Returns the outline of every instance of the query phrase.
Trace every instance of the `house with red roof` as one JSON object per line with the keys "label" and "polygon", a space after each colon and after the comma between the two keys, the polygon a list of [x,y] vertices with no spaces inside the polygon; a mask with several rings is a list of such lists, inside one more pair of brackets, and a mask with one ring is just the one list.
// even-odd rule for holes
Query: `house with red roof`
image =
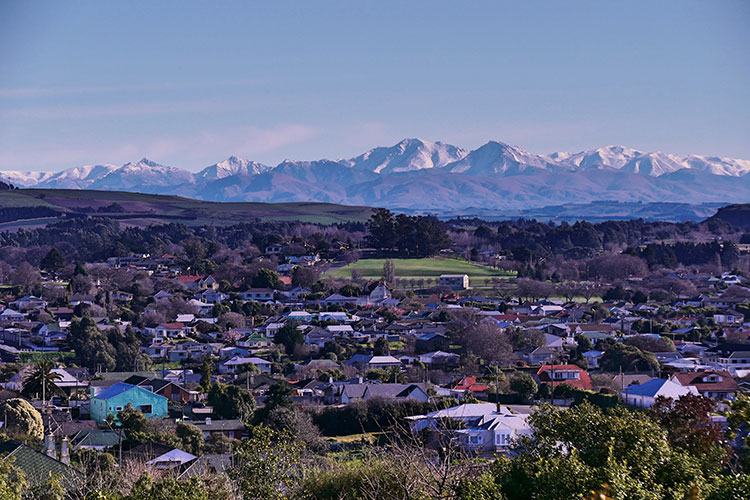
{"label": "house with red roof", "polygon": [[461,379],[451,390],[455,393],[463,394],[467,392],[467,391],[472,394],[477,393],[481,393],[486,392],[489,388],[489,384],[477,383],[477,377],[468,377],[468,376]]}
{"label": "house with red roof", "polygon": [[565,365],[543,365],[537,372],[537,377],[541,383],[551,383],[553,387],[563,383],[566,383],[577,388],[591,390],[593,386],[588,372],[576,365],[567,364]]}
{"label": "house with red roof", "polygon": [[218,289],[218,282],[210,275],[206,276],[194,275],[181,275],[177,277],[177,282],[188,290],[193,291],[198,291],[208,289]]}
{"label": "house with red roof", "polygon": [[731,400],[735,399],[740,389],[739,385],[731,375],[726,371],[716,371],[709,370],[705,371],[682,373],[675,373],[671,378],[672,381],[685,387],[690,386],[694,386],[700,394],[711,399],[722,400]]}

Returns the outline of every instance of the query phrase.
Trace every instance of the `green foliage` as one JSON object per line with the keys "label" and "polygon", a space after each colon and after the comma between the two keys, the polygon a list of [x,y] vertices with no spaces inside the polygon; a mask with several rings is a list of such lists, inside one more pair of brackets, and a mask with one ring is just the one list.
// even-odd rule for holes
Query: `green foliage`
{"label": "green foliage", "polygon": [[238,386],[216,383],[211,386],[207,396],[207,403],[214,408],[214,413],[218,418],[231,419],[238,418],[247,423],[251,421],[256,406],[254,397],[250,392]]}
{"label": "green foliage", "polygon": [[51,272],[59,272],[65,264],[65,260],[62,254],[56,248],[52,248],[45,256],[41,261],[40,268]]}
{"label": "green foliage", "polygon": [[41,440],[44,436],[43,424],[41,415],[30,403],[23,399],[19,398],[14,398],[6,401],[4,412],[6,421],[5,424],[5,431],[11,435],[38,440]]}
{"label": "green foliage", "polygon": [[254,288],[268,288],[277,290],[283,287],[283,285],[279,278],[278,274],[274,271],[269,269],[262,268],[259,269],[257,275],[252,280],[251,286]]}
{"label": "green foliage", "polygon": [[93,320],[89,315],[84,313],[83,317],[74,319],[70,327],[69,342],[76,355],[76,362],[94,372],[100,369],[107,371],[114,370],[117,364],[115,357],[116,353],[115,348],[110,344],[107,338],[101,331]]}
{"label": "green foliage", "polygon": [[50,475],[45,481],[34,486],[24,494],[24,497],[35,500],[65,500],[66,496],[66,493],[58,478],[54,475]]}
{"label": "green foliage", "polygon": [[519,394],[524,399],[528,399],[537,393],[538,388],[536,383],[532,377],[528,374],[523,372],[514,373],[510,378],[510,389]]}
{"label": "green foliage", "polygon": [[263,426],[257,426],[252,429],[250,438],[241,442],[235,450],[233,458],[233,466],[228,470],[229,475],[236,483],[241,493],[243,500],[269,500],[286,498],[290,491],[302,475],[302,471],[300,463],[302,449],[301,445],[284,432],[279,432]]}
{"label": "green foliage", "polygon": [[200,455],[204,445],[204,439],[202,431],[194,425],[189,423],[179,422],[176,427],[175,433],[182,443],[182,449],[194,455]]}
{"label": "green foliage", "polygon": [[40,397],[44,396],[48,401],[53,395],[65,394],[56,383],[56,382],[62,378],[60,374],[52,371],[56,366],[51,360],[41,359],[36,361],[31,373],[24,379],[23,387],[21,394],[27,397]]}
{"label": "green foliage", "polygon": [[0,460],[0,497],[4,500],[21,500],[23,492],[27,489],[28,485],[26,481],[23,471],[13,465],[13,458],[2,457]]}
{"label": "green foliage", "polygon": [[284,326],[277,331],[274,336],[274,343],[284,345],[286,353],[289,355],[293,354],[296,345],[304,343],[304,334],[297,329],[297,325],[292,322],[287,322]]}
{"label": "green foliage", "polygon": [[646,353],[634,346],[617,343],[608,348],[605,352],[600,361],[600,365],[603,371],[617,372],[621,369],[624,371],[656,371],[660,368],[658,362],[652,353]]}
{"label": "green foliage", "polygon": [[234,498],[233,492],[228,484],[219,477],[214,476],[206,479],[195,477],[185,479],[181,478],[165,477],[156,480],[151,476],[146,474],[137,481],[129,495],[125,496],[122,500],[229,500]]}

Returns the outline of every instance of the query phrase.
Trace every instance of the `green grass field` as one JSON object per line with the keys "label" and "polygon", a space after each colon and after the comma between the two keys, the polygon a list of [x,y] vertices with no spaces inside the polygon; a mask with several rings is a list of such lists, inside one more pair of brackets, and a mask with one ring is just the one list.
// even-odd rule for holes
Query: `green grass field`
{"label": "green grass field", "polygon": [[[474,285],[481,285],[485,279],[504,278],[511,276],[509,272],[475,264],[463,260],[448,258],[424,258],[420,259],[392,259],[395,265],[395,273],[397,278],[406,279],[436,279],[442,274],[467,274],[470,278],[470,282]],[[377,279],[381,277],[385,259],[362,259],[349,265],[329,271],[327,274],[333,277],[344,278],[351,278],[352,271],[356,269],[365,279]]]}

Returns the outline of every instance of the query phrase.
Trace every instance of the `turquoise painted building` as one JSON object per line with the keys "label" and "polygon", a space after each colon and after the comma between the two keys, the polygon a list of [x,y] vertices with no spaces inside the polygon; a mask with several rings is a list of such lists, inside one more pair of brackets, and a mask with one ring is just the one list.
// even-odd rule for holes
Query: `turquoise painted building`
{"label": "turquoise painted building", "polygon": [[146,417],[167,417],[168,411],[167,398],[140,387],[122,382],[118,382],[90,399],[90,416],[99,424],[104,424],[109,413],[115,416],[130,403],[134,408],[141,411]]}

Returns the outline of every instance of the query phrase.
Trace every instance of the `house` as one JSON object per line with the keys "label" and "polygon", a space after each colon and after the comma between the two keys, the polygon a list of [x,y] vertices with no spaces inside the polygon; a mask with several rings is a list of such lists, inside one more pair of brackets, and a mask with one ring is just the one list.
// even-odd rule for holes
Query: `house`
{"label": "house", "polygon": [[274,290],[267,288],[251,288],[246,291],[238,293],[241,300],[248,300],[260,302],[266,302],[274,300]]}
{"label": "house", "polygon": [[459,397],[467,392],[473,394],[486,392],[489,388],[489,384],[477,383],[477,377],[468,376],[463,378],[451,389],[451,393]]}
{"label": "house", "polygon": [[177,322],[172,323],[163,323],[158,325],[155,330],[156,336],[160,337],[158,338],[169,339],[179,337],[183,337],[192,331],[192,328],[185,325],[185,324]]}
{"label": "house", "polygon": [[30,295],[28,295],[9,303],[9,307],[23,311],[34,309],[42,309],[47,307],[48,303],[47,301],[37,297]]}
{"label": "house", "polygon": [[599,367],[599,363],[604,354],[603,351],[594,350],[590,350],[583,353],[583,355],[586,359],[588,363],[588,367],[591,369],[595,369]]}
{"label": "house", "polygon": [[164,290],[161,290],[154,295],[154,298],[157,304],[163,304],[167,303],[173,298],[173,294],[170,293]]}
{"label": "house", "polygon": [[217,290],[212,289],[208,289],[195,294],[194,297],[196,299],[208,303],[215,304],[220,303],[225,300],[229,299],[229,295]]}
{"label": "house", "polygon": [[219,373],[224,374],[234,374],[244,370],[240,369],[245,365],[251,364],[256,366],[261,373],[271,373],[272,362],[256,357],[245,357],[235,356],[230,359],[222,362],[218,364]]}
{"label": "house", "polygon": [[198,291],[208,289],[218,289],[218,282],[211,276],[182,275],[177,277],[177,282],[189,291]]}
{"label": "house", "polygon": [[434,352],[422,354],[418,357],[419,361],[432,369],[438,369],[449,370],[457,367],[460,362],[460,357],[458,354],[439,351],[434,351]]}
{"label": "house", "polygon": [[445,286],[450,287],[456,290],[462,290],[470,288],[469,276],[465,274],[444,274],[439,276],[439,286]]}
{"label": "house", "polygon": [[155,379],[150,381],[150,384],[154,393],[165,397],[170,401],[186,403],[197,401],[200,395],[198,391],[189,390],[174,381]]}
{"label": "house", "polygon": [[283,251],[283,245],[275,244],[273,245],[269,245],[265,247],[265,249],[264,253],[267,255],[277,255],[282,253]]}
{"label": "house", "polygon": [[327,305],[339,305],[343,306],[349,304],[353,304],[357,303],[358,298],[354,297],[348,297],[335,293],[322,300],[323,303]]}
{"label": "house", "polygon": [[115,302],[127,303],[132,301],[134,297],[132,293],[117,290],[111,293],[110,296],[111,300]]}
{"label": "house", "polygon": [[554,386],[565,383],[581,389],[591,390],[593,386],[591,380],[587,371],[575,365],[566,364],[568,365],[542,365],[536,373],[540,383],[550,383]]}
{"label": "house", "polygon": [[147,418],[158,417],[162,418],[167,416],[167,398],[140,387],[122,382],[118,382],[95,395],[91,394],[90,409],[91,417],[100,425],[106,421],[108,415],[112,414],[116,417],[118,412],[123,410],[129,403],[134,408],[140,410]]}
{"label": "house", "polygon": [[326,395],[329,399],[333,397],[335,402],[343,404],[347,404],[358,400],[385,399],[408,400],[423,402],[429,402],[429,397],[423,384],[419,383],[406,384],[396,383],[381,383],[365,382],[367,383],[339,384],[333,384],[330,386],[334,392]]}
{"label": "house", "polygon": [[455,430],[455,434],[461,447],[466,451],[474,453],[495,453],[509,449],[515,440],[523,436],[528,436],[532,434],[532,430],[527,421],[528,414],[512,414],[500,412],[494,412],[469,423],[464,429]]}
{"label": "house", "polygon": [[203,315],[211,313],[214,307],[214,305],[193,298],[186,302],[194,314],[199,315]]}
{"label": "house", "polygon": [[670,380],[684,387],[694,386],[700,394],[706,397],[722,401],[735,399],[740,390],[739,386],[733,377],[727,371],[698,371],[700,372],[680,373],[673,374]]}
{"label": "house", "polygon": [[176,448],[172,450],[146,462],[148,464],[159,470],[173,469],[198,458],[196,456]]}
{"label": "house", "polygon": [[190,422],[194,425],[203,433],[204,439],[209,440],[212,436],[220,434],[232,439],[242,439],[245,429],[244,423],[240,419],[218,420],[213,419],[210,417],[206,417],[205,420]]}
{"label": "house", "polygon": [[71,446],[74,451],[85,449],[100,451],[101,452],[107,449],[118,445],[120,441],[120,435],[118,431],[107,429],[87,429],[77,432],[71,439]]}
{"label": "house", "polygon": [[400,360],[392,356],[378,356],[362,354],[355,354],[354,356],[345,362],[345,364],[353,366],[360,370],[368,370],[382,368],[401,367],[401,364]]}
{"label": "house", "polygon": [[621,392],[621,396],[624,403],[640,407],[650,408],[658,397],[670,398],[676,400],[684,395],[691,394],[697,395],[698,393],[695,387],[691,386],[686,387],[666,379],[655,378],[645,383],[632,385]]}
{"label": "house", "polygon": [[69,297],[69,302],[71,306],[76,306],[82,304],[93,305],[95,301],[95,296],[88,294],[74,294]]}
{"label": "house", "polygon": [[733,310],[728,310],[721,313],[717,313],[713,315],[713,319],[717,324],[724,325],[741,325],[744,321],[744,314],[738,312]]}
{"label": "house", "polygon": [[530,365],[538,365],[551,362],[559,355],[556,351],[544,346],[535,348],[530,346],[516,352],[517,356],[523,361]]}
{"label": "house", "polygon": [[505,408],[501,407],[499,412],[496,403],[468,403],[445,409],[438,410],[422,415],[411,416],[405,417],[410,423],[412,431],[417,432],[427,428],[440,428],[444,422],[450,420],[467,424],[478,419],[498,413],[505,414],[511,413]]}
{"label": "house", "polygon": [[446,336],[439,333],[426,333],[416,337],[415,348],[415,352],[425,352],[448,349],[450,345],[450,340]]}
{"label": "house", "polygon": [[368,298],[369,303],[377,304],[387,299],[392,299],[392,293],[385,284],[381,283],[377,286],[369,293]]}
{"label": "house", "polygon": [[0,321],[22,321],[25,319],[25,315],[10,308],[7,308],[0,313]]}
{"label": "house", "polygon": [[[64,489],[73,489],[84,480],[83,475],[76,469],[70,466],[69,445],[68,441],[64,438],[60,452],[60,460],[57,459],[57,454],[53,440],[47,453],[43,453],[19,441],[9,440],[0,443],[0,455],[4,461],[11,460],[13,465],[22,471],[29,486],[33,487],[42,485],[52,476],[56,477]],[[48,448],[51,443],[45,443]]]}

